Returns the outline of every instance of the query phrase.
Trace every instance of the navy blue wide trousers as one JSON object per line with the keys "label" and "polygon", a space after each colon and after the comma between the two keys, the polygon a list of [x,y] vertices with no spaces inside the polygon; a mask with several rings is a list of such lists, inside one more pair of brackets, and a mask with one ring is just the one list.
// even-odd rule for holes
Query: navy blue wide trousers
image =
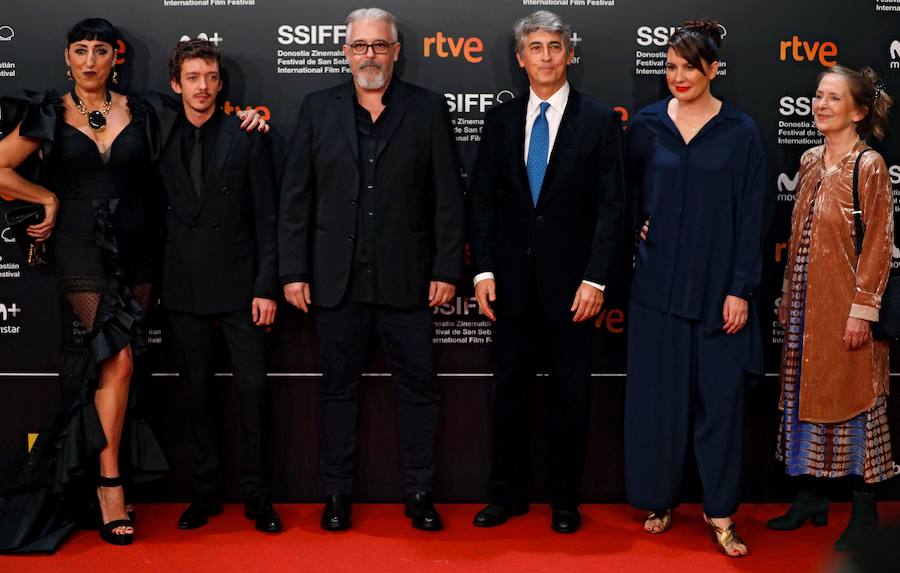
{"label": "navy blue wide trousers", "polygon": [[631,301],[629,307],[625,428],[625,470],[627,499],[632,505],[645,510],[660,512],[678,506],[688,448],[692,442],[703,490],[703,503],[706,514],[711,517],[726,517],[735,513],[739,505],[742,450],[742,436],[746,374],[720,339],[728,334],[704,332],[700,322],[649,309]]}

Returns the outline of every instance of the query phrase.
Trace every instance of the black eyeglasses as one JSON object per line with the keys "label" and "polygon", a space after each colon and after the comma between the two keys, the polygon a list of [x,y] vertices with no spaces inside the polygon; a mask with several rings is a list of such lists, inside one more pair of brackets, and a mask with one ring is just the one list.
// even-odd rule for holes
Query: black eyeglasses
{"label": "black eyeglasses", "polygon": [[395,44],[384,41],[378,41],[371,43],[359,42],[350,43],[350,47],[353,54],[360,55],[365,55],[368,51],[370,47],[375,54],[383,55],[387,53],[390,47]]}

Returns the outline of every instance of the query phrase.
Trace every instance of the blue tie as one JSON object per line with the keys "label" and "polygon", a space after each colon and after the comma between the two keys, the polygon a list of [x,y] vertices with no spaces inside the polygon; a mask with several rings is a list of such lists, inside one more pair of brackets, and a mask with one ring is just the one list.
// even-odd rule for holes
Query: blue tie
{"label": "blue tie", "polygon": [[545,114],[550,105],[546,102],[540,102],[540,114],[535,118],[532,128],[526,165],[526,169],[534,205],[536,206],[542,185],[547,166],[549,143],[549,125]]}

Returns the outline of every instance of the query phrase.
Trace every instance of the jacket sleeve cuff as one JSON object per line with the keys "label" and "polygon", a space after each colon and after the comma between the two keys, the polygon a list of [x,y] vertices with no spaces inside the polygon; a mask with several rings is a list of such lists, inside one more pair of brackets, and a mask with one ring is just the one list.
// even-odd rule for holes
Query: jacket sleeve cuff
{"label": "jacket sleeve cuff", "polygon": [[851,306],[849,317],[865,320],[871,322],[879,322],[879,309],[869,306],[854,303]]}
{"label": "jacket sleeve cuff", "polygon": [[582,283],[588,285],[597,289],[601,291],[605,291],[606,285],[602,284],[601,284],[587,280],[583,280]]}
{"label": "jacket sleeve cuff", "polygon": [[874,308],[876,310],[880,308],[881,304],[881,297],[877,294],[861,290],[857,286],[853,302],[853,306],[861,306]]}
{"label": "jacket sleeve cuff", "polygon": [[475,285],[482,280],[487,279],[495,279],[493,272],[488,271],[486,272],[477,273],[473,279],[473,285]]}
{"label": "jacket sleeve cuff", "polygon": [[459,281],[456,279],[443,276],[432,276],[430,280],[440,282],[446,283],[456,286]]}
{"label": "jacket sleeve cuff", "polygon": [[308,275],[300,273],[295,274],[291,274],[280,277],[280,284],[283,286],[289,283],[298,282],[310,282]]}

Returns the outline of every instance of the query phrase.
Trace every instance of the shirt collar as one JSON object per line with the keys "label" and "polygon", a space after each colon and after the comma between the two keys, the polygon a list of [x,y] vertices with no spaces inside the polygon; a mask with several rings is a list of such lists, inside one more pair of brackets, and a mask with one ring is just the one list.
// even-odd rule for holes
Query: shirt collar
{"label": "shirt collar", "polygon": [[[741,120],[742,116],[738,109],[733,106],[726,98],[722,98],[722,107],[716,117],[721,120],[727,119],[732,120]],[[645,109],[643,113],[654,115],[667,115],[668,104],[674,98],[670,96],[652,104]]]}
{"label": "shirt collar", "polygon": [[210,118],[199,127],[194,126],[187,118],[183,110],[181,113],[181,119],[184,125],[191,128],[188,132],[195,129],[201,131],[204,135],[210,131],[215,129],[220,122],[223,115],[221,109],[217,106]]}
{"label": "shirt collar", "polygon": [[527,115],[530,117],[538,113],[542,101],[546,101],[550,104],[550,108],[561,114],[565,108],[570,92],[570,84],[566,81],[563,86],[546,100],[541,100],[535,93],[533,89],[529,88],[529,96],[527,108]]}

